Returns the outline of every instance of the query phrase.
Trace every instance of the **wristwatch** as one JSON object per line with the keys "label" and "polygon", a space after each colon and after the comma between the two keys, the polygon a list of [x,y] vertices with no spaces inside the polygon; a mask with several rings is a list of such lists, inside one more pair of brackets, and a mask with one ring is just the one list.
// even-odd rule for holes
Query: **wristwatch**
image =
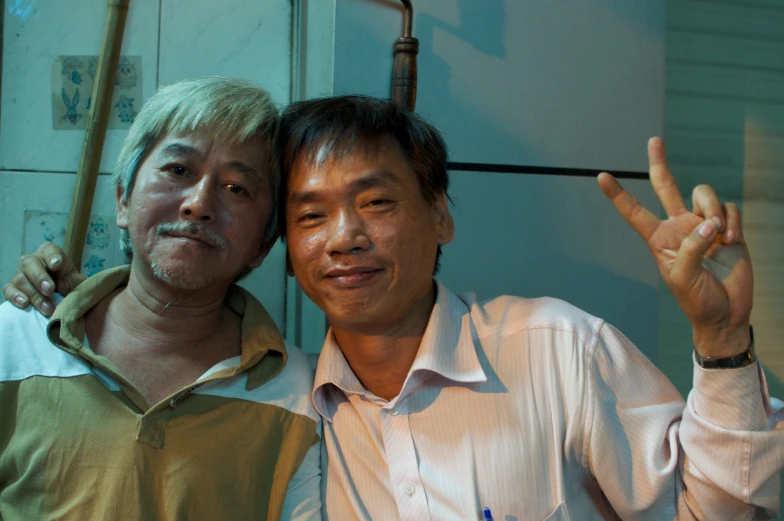
{"label": "wristwatch", "polygon": [[707,369],[729,369],[745,367],[754,363],[757,359],[754,348],[754,338],[753,329],[750,324],[750,344],[746,351],[726,358],[702,357],[695,349],[694,356],[695,360],[700,367]]}

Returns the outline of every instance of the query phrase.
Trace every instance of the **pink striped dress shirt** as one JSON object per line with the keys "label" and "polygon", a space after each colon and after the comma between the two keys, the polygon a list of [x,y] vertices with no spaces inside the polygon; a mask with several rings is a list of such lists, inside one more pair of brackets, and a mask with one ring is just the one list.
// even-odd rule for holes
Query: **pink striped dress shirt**
{"label": "pink striped dress shirt", "polygon": [[332,521],[367,520],[446,521],[482,519],[483,508],[490,508],[495,521],[692,520],[747,520],[774,517],[779,509],[779,472],[784,465],[784,424],[772,406],[759,365],[733,370],[704,370],[695,365],[693,389],[687,403],[648,359],[621,333],[603,321],[557,299],[501,297],[480,304],[473,295],[457,296],[438,282],[437,300],[416,358],[399,395],[389,402],[373,395],[362,387],[329,333],[318,363],[313,394],[314,404],[324,418],[324,448],[328,460],[322,464],[325,516]]}

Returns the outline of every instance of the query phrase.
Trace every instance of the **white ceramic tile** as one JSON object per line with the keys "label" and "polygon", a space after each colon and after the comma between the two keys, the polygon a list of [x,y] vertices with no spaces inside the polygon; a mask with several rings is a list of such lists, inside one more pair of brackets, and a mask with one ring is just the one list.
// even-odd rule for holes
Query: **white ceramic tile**
{"label": "white ceramic tile", "polygon": [[[33,252],[38,245],[32,244],[25,245],[25,212],[48,212],[58,214],[67,214],[69,210],[76,176],[72,174],[52,174],[20,172],[0,172],[0,221],[3,225],[4,232],[0,241],[0,287],[8,282],[15,270],[18,259],[23,253]],[[98,179],[91,215],[113,216],[115,212],[114,191],[110,183],[110,177],[101,175]],[[56,242],[62,243],[62,237],[58,230],[53,228]],[[112,247],[116,250],[120,248],[116,242]],[[107,225],[114,226],[113,221]]]}
{"label": "white ceramic tile", "polygon": [[291,12],[291,2],[287,0],[274,0],[249,2],[244,0],[224,0],[220,2],[200,1],[195,8],[193,0],[162,0],[161,21],[160,84],[164,85],[181,79],[215,75],[242,77],[255,81],[270,91],[276,101],[282,104],[288,103],[290,95]]}
{"label": "white ceramic tile", "polygon": [[[75,179],[75,174],[57,174],[18,172],[0,172],[0,220],[3,230],[0,240],[0,287],[8,282],[15,271],[18,259],[22,254],[35,250],[37,244],[28,244],[25,252],[25,212],[47,212],[63,214],[69,211]],[[285,311],[285,249],[279,242],[261,266],[240,283],[258,297],[283,331]],[[115,212],[114,190],[110,183],[110,177],[101,175],[98,179],[91,215],[113,216]],[[108,260],[119,248],[118,243],[114,242],[106,250]],[[5,299],[0,294],[0,303]],[[114,264],[107,262],[107,268]]]}
{"label": "white ceramic tile", "polygon": [[[7,7],[4,26],[2,90],[2,120],[0,124],[0,169],[75,172],[77,167],[84,137],[84,130],[52,130],[51,69],[54,58],[60,55],[99,55],[107,9],[107,0],[11,0],[5,3]],[[142,56],[142,88],[145,99],[154,92],[156,83],[159,4],[157,0],[133,0],[130,4],[121,54]],[[126,130],[108,130],[101,165],[101,172],[111,172]]]}

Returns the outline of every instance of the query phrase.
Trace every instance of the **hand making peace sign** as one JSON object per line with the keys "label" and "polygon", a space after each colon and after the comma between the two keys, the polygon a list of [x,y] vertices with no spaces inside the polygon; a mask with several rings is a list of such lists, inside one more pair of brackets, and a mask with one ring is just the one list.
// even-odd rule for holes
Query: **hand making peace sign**
{"label": "hand making peace sign", "polygon": [[674,296],[693,327],[695,347],[702,356],[722,358],[737,354],[747,349],[750,341],[749,322],[753,297],[753,273],[748,250],[743,237],[739,207],[732,203],[721,204],[714,190],[708,185],[697,186],[692,193],[693,207],[691,211],[687,209],[666,162],[664,143],[660,138],[652,138],[648,144],[649,167],[651,183],[667,215],[667,220],[661,220],[645,208],[608,173],[601,173],[598,178],[600,187],[624,218],[646,242],[656,261],[665,283]]}

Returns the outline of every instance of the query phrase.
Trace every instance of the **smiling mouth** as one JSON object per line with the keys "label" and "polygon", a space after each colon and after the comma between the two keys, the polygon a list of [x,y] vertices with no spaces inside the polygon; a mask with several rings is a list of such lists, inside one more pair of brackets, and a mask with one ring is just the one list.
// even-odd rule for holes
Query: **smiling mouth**
{"label": "smiling mouth", "polygon": [[325,279],[332,284],[344,288],[353,288],[363,286],[373,281],[383,270],[381,269],[363,269],[360,271],[349,270],[343,271],[337,271],[327,274]]}

